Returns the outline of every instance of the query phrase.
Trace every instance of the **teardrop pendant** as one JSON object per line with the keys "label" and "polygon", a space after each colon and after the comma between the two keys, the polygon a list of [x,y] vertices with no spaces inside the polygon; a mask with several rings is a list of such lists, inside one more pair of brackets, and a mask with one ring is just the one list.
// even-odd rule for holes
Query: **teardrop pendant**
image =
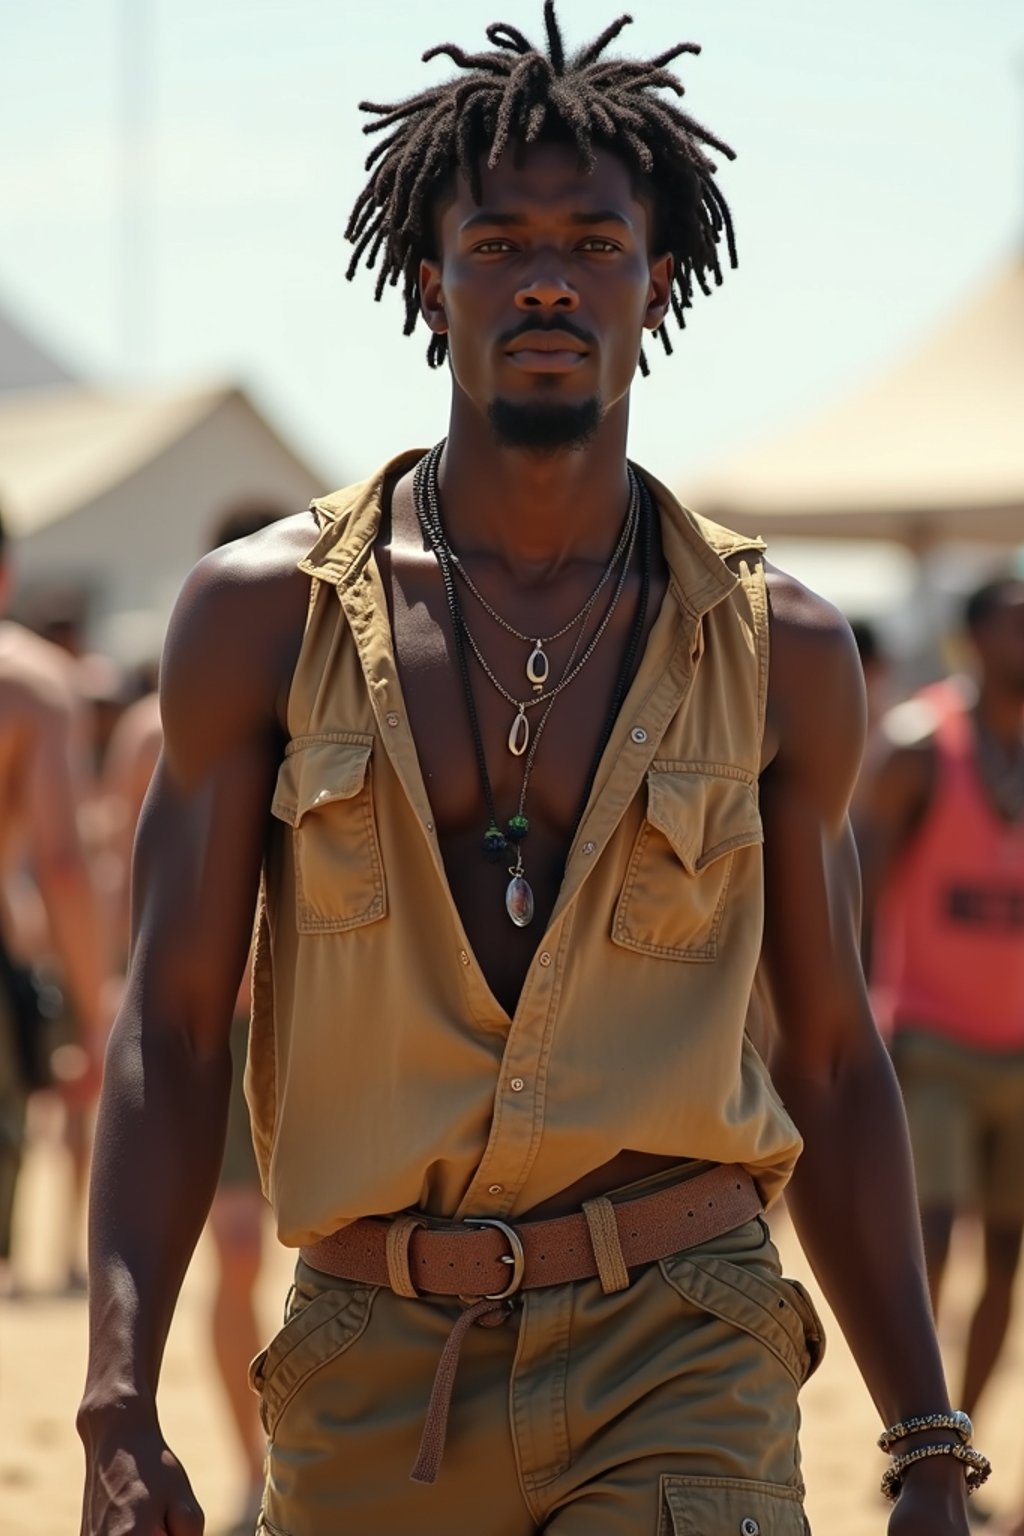
{"label": "teardrop pendant", "polygon": [[528,746],[530,735],[530,728],[524,705],[520,705],[509,732],[508,741],[508,750],[517,757],[522,756]]}
{"label": "teardrop pendant", "polygon": [[531,886],[522,874],[518,873],[513,875],[506,889],[505,903],[508,916],[517,927],[524,928],[532,921],[535,909],[535,901]]}
{"label": "teardrop pendant", "polygon": [[539,639],[534,642],[534,647],[527,661],[526,668],[526,675],[535,693],[541,692],[546,684],[549,676],[550,668],[548,659]]}

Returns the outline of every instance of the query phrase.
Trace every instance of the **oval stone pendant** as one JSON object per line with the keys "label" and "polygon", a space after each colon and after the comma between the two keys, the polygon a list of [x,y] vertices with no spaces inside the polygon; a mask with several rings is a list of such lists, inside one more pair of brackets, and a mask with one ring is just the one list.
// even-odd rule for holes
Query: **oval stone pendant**
{"label": "oval stone pendant", "polygon": [[549,673],[549,662],[539,640],[537,640],[526,664],[526,675],[533,688],[534,692],[541,692],[548,679]]}
{"label": "oval stone pendant", "polygon": [[506,889],[505,902],[507,912],[512,922],[519,928],[526,927],[533,919],[535,907],[534,897],[532,889],[524,876],[517,873],[510,881]]}
{"label": "oval stone pendant", "polygon": [[507,745],[510,752],[516,756],[522,756],[526,749],[529,741],[530,731],[529,723],[524,709],[521,705],[519,711],[515,717],[509,732]]}

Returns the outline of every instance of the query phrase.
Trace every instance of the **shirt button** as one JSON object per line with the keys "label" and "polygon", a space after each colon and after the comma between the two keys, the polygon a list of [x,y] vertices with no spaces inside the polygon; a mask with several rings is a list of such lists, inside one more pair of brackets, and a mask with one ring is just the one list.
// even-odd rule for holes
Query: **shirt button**
{"label": "shirt button", "polygon": [[596,843],[592,841],[587,841],[582,846],[582,851],[585,855],[589,856],[593,854],[596,848]]}
{"label": "shirt button", "polygon": [[648,733],[643,727],[637,726],[631,732],[631,739],[636,744],[644,744],[648,738]]}
{"label": "shirt button", "polygon": [[463,966],[468,966],[470,962],[469,956],[466,950],[462,949],[459,953],[459,959]]}
{"label": "shirt button", "polygon": [[760,1536],[760,1524],[754,1519],[749,1517],[742,1520],[740,1528],[741,1536]]}
{"label": "shirt button", "polygon": [[510,1086],[513,1092],[518,1093],[524,1089],[525,1083],[523,1079],[519,1077],[511,1078]]}
{"label": "shirt button", "polygon": [[433,833],[434,829],[434,824],[430,821],[425,823],[425,827],[428,833]]}
{"label": "shirt button", "polygon": [[488,1186],[488,1192],[492,1195],[498,1195],[504,1192],[504,1187],[500,1184],[495,1183]]}
{"label": "shirt button", "polygon": [[550,953],[545,951],[538,956],[539,963],[542,967],[546,967],[550,966],[552,957],[551,957]]}
{"label": "shirt button", "polygon": [[389,727],[398,727],[400,717],[397,713],[392,711],[387,713],[386,717],[386,721]]}

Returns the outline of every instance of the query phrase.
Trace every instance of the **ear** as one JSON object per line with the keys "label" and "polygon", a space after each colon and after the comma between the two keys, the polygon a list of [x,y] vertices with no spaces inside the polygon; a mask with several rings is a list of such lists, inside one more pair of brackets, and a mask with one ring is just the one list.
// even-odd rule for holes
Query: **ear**
{"label": "ear", "polygon": [[448,329],[441,283],[441,267],[439,262],[422,258],[419,269],[419,287],[421,312],[430,330],[437,335],[447,334]]}
{"label": "ear", "polygon": [[644,328],[653,331],[662,324],[669,310],[672,278],[674,271],[674,260],[670,253],[650,260],[650,284],[648,302],[643,322]]}

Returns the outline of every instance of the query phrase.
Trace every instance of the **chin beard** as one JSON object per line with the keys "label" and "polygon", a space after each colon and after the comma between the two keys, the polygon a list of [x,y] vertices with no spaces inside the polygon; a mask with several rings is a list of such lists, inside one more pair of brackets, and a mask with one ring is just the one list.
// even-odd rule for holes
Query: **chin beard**
{"label": "chin beard", "polygon": [[495,399],[488,408],[488,419],[500,446],[541,454],[554,454],[581,450],[591,441],[597,430],[601,417],[600,402],[596,396],[578,403],[569,403],[551,400],[512,401],[502,398]]}

